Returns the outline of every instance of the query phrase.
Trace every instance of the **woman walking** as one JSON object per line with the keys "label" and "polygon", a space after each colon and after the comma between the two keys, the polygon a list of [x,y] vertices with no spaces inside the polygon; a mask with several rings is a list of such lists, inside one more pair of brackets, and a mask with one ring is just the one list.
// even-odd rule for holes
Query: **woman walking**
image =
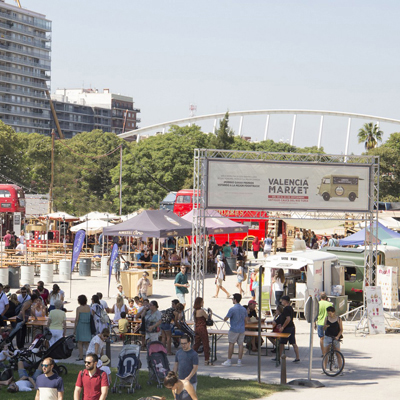
{"label": "woman walking", "polygon": [[79,305],[76,309],[76,314],[74,332],[78,346],[79,358],[78,356],[77,361],[83,361],[83,346],[87,347],[92,338],[90,322],[91,316],[91,310],[87,303],[87,296],[83,295],[78,296],[78,301]]}
{"label": "woman walking", "polygon": [[201,344],[203,345],[205,361],[205,365],[209,365],[210,349],[209,344],[209,340],[206,321],[212,314],[211,309],[208,309],[208,313],[203,309],[204,305],[204,301],[202,297],[197,297],[194,302],[194,312],[195,334],[195,338],[194,343],[193,350],[197,352]]}
{"label": "woman walking", "polygon": [[260,250],[260,242],[258,237],[256,236],[252,243],[252,245],[253,255],[255,259],[258,259],[258,253]]}
{"label": "woman walking", "polygon": [[215,296],[212,297],[214,298],[218,298],[219,291],[220,289],[227,294],[227,298],[230,298],[230,295],[228,291],[222,286],[223,282],[225,279],[225,265],[224,263],[221,255],[217,255],[218,262],[217,266],[216,283],[216,292]]}
{"label": "woman walking", "polygon": [[275,294],[275,303],[277,307],[280,303],[280,300],[283,295],[284,289],[285,277],[283,269],[279,269],[276,273],[272,280],[273,286],[273,290]]}
{"label": "woman walking", "polygon": [[52,335],[51,339],[49,341],[49,345],[51,346],[57,341],[61,338],[65,336],[66,332],[66,313],[62,310],[63,302],[60,300],[56,300],[54,303],[55,309],[51,310],[49,314],[48,321],[48,327]]}
{"label": "woman walking", "polygon": [[109,324],[109,321],[105,322],[103,317],[102,319],[102,312],[104,309],[100,303],[100,299],[97,295],[93,295],[92,298],[91,312],[95,323],[96,329],[96,334],[102,333],[103,329],[108,328]]}

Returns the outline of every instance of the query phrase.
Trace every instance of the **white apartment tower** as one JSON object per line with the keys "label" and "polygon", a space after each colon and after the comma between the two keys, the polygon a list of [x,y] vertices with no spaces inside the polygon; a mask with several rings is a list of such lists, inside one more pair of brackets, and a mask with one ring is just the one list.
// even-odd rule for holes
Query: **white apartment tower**
{"label": "white apartment tower", "polygon": [[34,132],[50,135],[50,107],[46,91],[49,91],[51,64],[50,54],[51,50],[51,21],[47,20],[44,15],[0,1],[0,119],[6,124],[12,126],[16,132]]}

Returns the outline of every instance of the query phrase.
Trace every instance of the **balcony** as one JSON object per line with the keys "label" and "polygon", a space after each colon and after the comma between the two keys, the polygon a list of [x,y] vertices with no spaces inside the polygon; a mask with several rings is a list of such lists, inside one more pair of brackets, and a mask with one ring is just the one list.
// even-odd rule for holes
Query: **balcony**
{"label": "balcony", "polygon": [[20,86],[29,87],[39,88],[45,90],[49,90],[49,88],[45,83],[39,82],[35,82],[20,80],[13,78],[3,77],[5,76],[0,75],[0,81],[12,83]]}
{"label": "balcony", "polygon": [[0,22],[0,26],[8,31],[13,32],[19,32],[24,34],[28,36],[31,36],[43,41],[51,41],[51,35],[47,34],[43,34],[42,32],[33,31],[28,29],[28,28],[23,27],[19,27],[13,24],[14,23],[8,24],[9,23]]}
{"label": "balcony", "polygon": [[51,67],[50,68],[50,63],[46,64],[47,63],[39,63],[21,59],[21,58],[13,56],[8,56],[4,54],[0,54],[1,59],[5,61],[14,62],[12,63],[30,66],[47,71],[50,71]]}
{"label": "balcony", "polygon": [[29,41],[15,38],[11,38],[13,37],[9,35],[5,35],[1,37],[1,40],[10,41],[8,42],[13,42],[36,48],[41,48],[45,50],[51,51],[51,47],[46,43],[33,39],[30,43]]}
{"label": "balcony", "polygon": [[0,85],[0,92],[14,94],[18,94],[22,95],[26,97],[37,98],[43,98],[43,99],[47,98],[47,97],[44,92],[36,92],[36,93],[24,91],[20,89],[14,89],[4,86]]}
{"label": "balcony", "polygon": [[3,65],[0,65],[0,71],[6,71],[14,73],[21,75],[33,77],[40,79],[46,80],[47,81],[51,79],[51,77],[47,75],[32,71],[27,71],[20,69]]}
{"label": "balcony", "polygon": [[30,51],[30,52],[26,50],[20,49],[15,46],[9,46],[1,44],[0,45],[0,49],[3,49],[7,51],[8,52],[21,54],[28,55],[32,57],[36,57],[45,60],[50,60],[50,56],[46,54],[41,54],[40,52],[34,51]]}
{"label": "balcony", "polygon": [[2,122],[8,125],[13,126],[18,126],[34,128],[39,128],[50,129],[50,124],[46,124],[34,122],[23,122],[19,120],[2,119]]}
{"label": "balcony", "polygon": [[36,119],[40,119],[49,120],[50,118],[50,113],[47,114],[33,113],[22,111],[12,111],[6,108],[2,107],[0,107],[0,115],[2,114],[18,116],[27,117],[31,117]]}
{"label": "balcony", "polygon": [[10,20],[16,21],[19,23],[30,26],[34,26],[47,31],[51,31],[51,22],[37,19],[38,18],[33,18],[33,20],[28,22],[21,17],[21,15],[14,16],[11,14],[7,13],[3,11],[0,11],[0,17],[4,17],[5,19]]}
{"label": "balcony", "polygon": [[46,110],[50,109],[49,107],[49,103],[45,104],[44,102],[42,103],[31,102],[18,100],[13,100],[9,97],[6,97],[0,96],[0,103],[10,104],[14,104],[23,106],[27,106],[33,108],[47,109]]}

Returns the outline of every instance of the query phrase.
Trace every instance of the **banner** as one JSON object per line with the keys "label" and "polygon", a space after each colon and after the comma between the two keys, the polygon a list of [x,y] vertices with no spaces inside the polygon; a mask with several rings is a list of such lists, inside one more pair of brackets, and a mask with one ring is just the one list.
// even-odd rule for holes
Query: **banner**
{"label": "banner", "polygon": [[80,253],[82,249],[86,234],[85,230],[80,230],[76,233],[74,242],[72,258],[71,263],[71,274],[73,271],[76,263],[78,259]]}
{"label": "banner", "polygon": [[377,265],[377,286],[381,287],[382,296],[383,304],[383,308],[389,310],[396,310],[397,312],[399,298],[398,293],[398,268],[389,266]]}
{"label": "banner", "polygon": [[340,164],[297,162],[260,161],[238,160],[224,160],[212,159],[207,161],[207,188],[206,207],[214,209],[225,208],[234,209],[271,210],[344,211],[370,212],[373,208],[371,197],[371,166],[367,164]]}
{"label": "banner", "polygon": [[367,304],[367,314],[369,329],[370,334],[385,334],[385,324],[383,306],[382,300],[381,287],[377,286],[365,286],[365,292]]}
{"label": "banner", "polygon": [[109,294],[111,275],[112,277],[112,269],[114,262],[116,259],[118,255],[118,245],[116,242],[113,246],[110,258],[109,272],[108,287],[108,292]]}

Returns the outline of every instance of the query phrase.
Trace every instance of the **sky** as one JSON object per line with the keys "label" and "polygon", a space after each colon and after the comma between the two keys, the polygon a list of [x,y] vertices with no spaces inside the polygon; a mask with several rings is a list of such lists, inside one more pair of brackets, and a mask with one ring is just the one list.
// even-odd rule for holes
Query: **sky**
{"label": "sky", "polygon": [[[400,111],[396,100],[400,83],[399,65],[400,31],[400,2],[395,0],[339,0],[333,1],[313,0],[254,0],[246,1],[230,0],[175,1],[155,0],[140,1],[132,0],[21,0],[22,7],[44,14],[52,21],[52,93],[58,88],[109,88],[112,92],[132,96],[136,107],[141,109],[139,127],[189,117],[189,104],[196,104],[198,116],[220,112],[271,109],[307,109],[351,112],[400,119]],[[348,118],[325,117],[322,144],[326,153],[339,154],[344,152]],[[297,116],[294,145],[301,147],[317,145],[320,120],[318,116]],[[270,116],[269,139],[286,141],[290,140],[293,116]],[[245,117],[242,134],[261,141],[264,137],[265,121],[264,117]],[[349,153],[361,154],[364,149],[357,139],[357,132],[367,120],[352,119]],[[392,132],[400,131],[400,125],[381,123],[385,141]],[[231,126],[238,133],[239,118],[231,118]],[[206,132],[212,130],[213,120],[201,125]]]}

